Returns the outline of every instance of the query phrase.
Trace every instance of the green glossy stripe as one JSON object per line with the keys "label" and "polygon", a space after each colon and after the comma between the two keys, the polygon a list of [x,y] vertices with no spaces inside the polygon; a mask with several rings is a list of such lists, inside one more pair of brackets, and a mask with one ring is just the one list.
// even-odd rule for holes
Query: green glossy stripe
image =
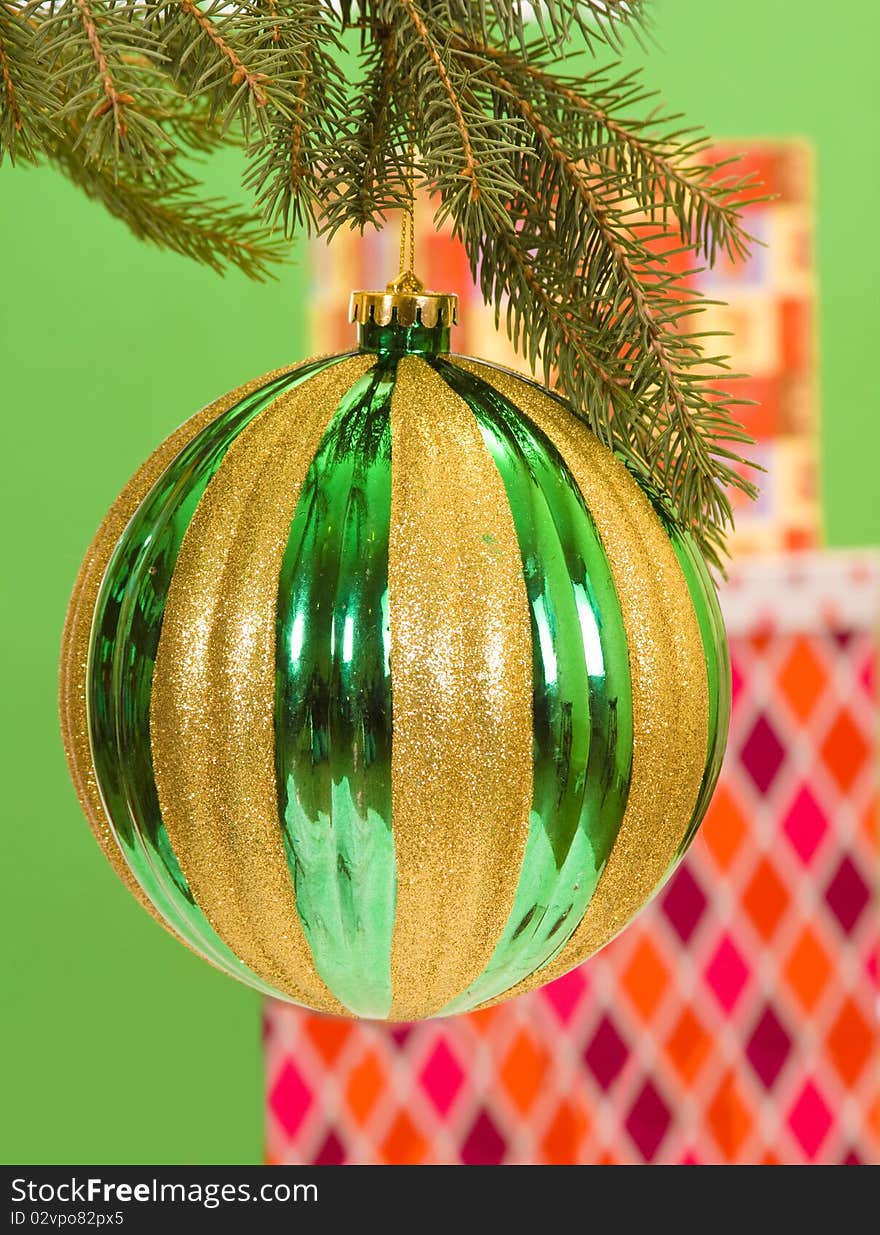
{"label": "green glossy stripe", "polygon": [[336,997],[359,1016],[385,1017],[391,1006],[390,951],[398,882],[391,825],[391,680],[389,659],[388,560],[391,495],[390,404],[394,366],[381,363],[355,385],[335,414],[308,472],[294,516],[279,581],[276,712],[276,767],[284,843],[296,890],[297,910],[319,974]]}
{"label": "green glossy stripe", "polygon": [[237,434],[283,392],[325,367],[327,362],[317,362],[273,380],[222,415],[186,445],[139,506],[114,551],[100,591],[93,621],[89,659],[89,718],[91,746],[97,781],[107,814],[126,859],[147,896],[174,929],[190,943],[226,971],[270,994],[275,993],[245,967],[213,930],[192,895],[172,849],[162,819],[153,772],[149,735],[149,706],[155,660],[170,580],[185,533],[199,500]]}
{"label": "green glossy stripe", "polygon": [[581,920],[615,840],[625,806],[632,761],[632,704],[626,636],[610,567],[584,501],[557,450],[541,431],[490,386],[446,361],[438,360],[435,367],[472,408],[487,446],[503,480],[521,550],[532,623],[533,664],[534,786],[529,832],[523,866],[511,916],[487,968],[464,994],[443,1010],[448,1015],[498,995],[554,958]]}
{"label": "green glossy stripe", "polygon": [[727,743],[732,702],[731,689],[731,669],[727,636],[716,590],[702,555],[690,534],[684,532],[671,512],[663,495],[642,477],[630,469],[631,473],[652,504],[667,533],[685,578],[698,623],[707,671],[709,712],[706,763],[696,803],[686,831],[664,880],[670,875],[692,842],[706,813],[719,778]]}
{"label": "green glossy stripe", "polygon": [[697,800],[691,820],[676,857],[681,858],[696,835],[711,800],[719,777],[727,743],[731,708],[731,670],[726,632],[715,589],[703,558],[690,536],[674,528],[671,532],[672,544],[686,579],[698,621],[707,667],[709,694],[709,713],[707,761]]}

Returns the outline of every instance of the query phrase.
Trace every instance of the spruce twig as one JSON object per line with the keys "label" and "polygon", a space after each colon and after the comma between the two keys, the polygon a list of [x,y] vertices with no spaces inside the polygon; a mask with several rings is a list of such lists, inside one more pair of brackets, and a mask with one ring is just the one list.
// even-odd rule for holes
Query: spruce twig
{"label": "spruce twig", "polygon": [[[757,189],[730,164],[713,162],[705,136],[661,109],[639,74],[596,62],[648,27],[644,0],[556,0],[535,6],[536,22],[527,24],[520,0],[341,0],[335,9],[323,0],[0,0],[0,160],[49,161],[143,238],[219,269],[229,264],[262,278],[284,254],[284,239],[303,227],[330,236],[339,228],[376,226],[407,201],[407,149],[413,144],[418,186],[435,199],[437,224],[450,219],[482,290],[528,363],[554,383],[603,440],[666,499],[712,561],[718,563],[732,518],[730,490],[753,493],[738,453],[749,440],[738,423],[726,359],[694,322],[706,304],[690,285],[687,266],[746,257],[750,242],[741,213]],[[205,199],[187,160],[222,143],[243,146],[250,209]],[[343,44],[352,29],[361,40],[355,73]]]}

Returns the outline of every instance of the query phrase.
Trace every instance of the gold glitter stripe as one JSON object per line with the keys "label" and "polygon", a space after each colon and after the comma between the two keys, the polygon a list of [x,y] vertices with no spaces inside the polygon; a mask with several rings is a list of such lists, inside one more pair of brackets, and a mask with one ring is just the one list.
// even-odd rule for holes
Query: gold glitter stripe
{"label": "gold glitter stripe", "polygon": [[391,954],[392,1020],[419,1019],[433,1014],[465,990],[487,965],[511,912],[527,840],[532,792],[532,663],[529,612],[518,544],[504,486],[468,406],[425,361],[409,356],[400,360],[391,404],[392,476],[389,577],[393,721],[392,766],[392,820],[398,878],[398,899]]}
{"label": "gold glitter stripe", "polygon": [[63,631],[59,671],[59,709],[62,737],[70,775],[87,821],[108,861],[137,900],[167,929],[177,936],[148,900],[131,871],[115,839],[101,802],[90,748],[87,709],[87,661],[93,615],[103,577],[122,532],[142,500],[180,451],[213,420],[277,377],[295,368],[289,365],[246,383],[199,411],[165,439],[129,481],[110,508],[88,548],[74,584]]}
{"label": "gold glitter stripe", "polygon": [[376,359],[359,355],[329,367],[278,398],[237,436],[198,504],[183,541],[171,581],[158,651],[151,700],[151,733],[154,769],[162,813],[170,841],[195,898],[216,932],[256,974],[298,1003],[339,1015],[346,1012],[318,976],[298,915],[280,830],[275,769],[275,629],[279,572],[301,486],[322,436],[342,397]]}
{"label": "gold glitter stripe", "polygon": [[703,777],[708,739],[708,680],[699,626],[683,573],[665,532],[650,503],[619,461],[557,401],[509,373],[466,360],[455,360],[522,410],[555,444],[585,498],[612,569],[628,641],[633,701],[634,741],[632,775],[626,810],[614,847],[581,923],[555,960],[507,992],[504,998],[523,993],[558,977],[593,954],[620,931],[657,888],[687,830]]}

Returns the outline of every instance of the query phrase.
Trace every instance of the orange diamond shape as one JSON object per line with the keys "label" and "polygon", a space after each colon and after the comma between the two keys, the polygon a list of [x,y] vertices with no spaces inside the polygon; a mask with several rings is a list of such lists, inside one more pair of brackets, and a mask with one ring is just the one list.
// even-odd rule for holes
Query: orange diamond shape
{"label": "orange diamond shape", "polygon": [[762,655],[766,650],[774,636],[774,631],[769,625],[748,636],[748,641],[753,650],[759,655]]}
{"label": "orange diamond shape", "polygon": [[669,971],[658,951],[647,935],[643,935],[633,951],[621,977],[621,985],[628,995],[634,1007],[645,1022],[650,1019],[668,985]]}
{"label": "orange diamond shape", "polygon": [[701,835],[720,871],[726,871],[734,858],[747,831],[746,820],[729,786],[722,781],[714,793],[701,829]]}
{"label": "orange diamond shape", "polygon": [[848,997],[841,1007],[827,1038],[829,1052],[840,1077],[848,1087],[852,1087],[859,1078],[875,1047],[875,1036],[871,1025],[853,999]]}
{"label": "orange diamond shape", "polygon": [[369,1116],[382,1089],[384,1081],[383,1071],[375,1054],[371,1050],[351,1071],[346,1088],[346,1103],[357,1125],[363,1126]]}
{"label": "orange diamond shape", "polygon": [[823,663],[817,655],[809,637],[796,638],[778,676],[779,684],[790,707],[802,723],[808,718],[821,694],[827,681],[827,672]]}
{"label": "orange diamond shape", "polygon": [[473,1029],[482,1036],[485,1036],[489,1031],[499,1011],[498,1006],[493,1006],[485,1009],[467,1014],[467,1019]]}
{"label": "orange diamond shape", "polygon": [[710,1052],[711,1042],[710,1036],[691,1008],[686,1007],[682,1012],[666,1044],[666,1050],[673,1065],[685,1083],[690,1085],[698,1075]]}
{"label": "orange diamond shape", "polygon": [[868,843],[874,848],[880,847],[880,798],[874,797],[867,805],[861,823]]}
{"label": "orange diamond shape", "polygon": [[542,1149],[546,1163],[562,1165],[578,1164],[581,1160],[580,1155],[581,1147],[589,1126],[589,1122],[585,1112],[580,1106],[564,1100],[558,1108],[542,1139]]}
{"label": "orange diamond shape", "polygon": [[755,928],[765,942],[770,940],[776,930],[789,902],[789,893],[769,858],[763,858],[758,864],[743,894],[742,902]]}
{"label": "orange diamond shape", "polygon": [[313,1044],[328,1066],[333,1066],[353,1029],[352,1024],[340,1017],[314,1015],[306,1018],[306,1031]]}
{"label": "orange diamond shape", "polygon": [[382,1154],[386,1163],[394,1165],[411,1165],[420,1163],[423,1159],[427,1145],[426,1141],[406,1111],[400,1111],[396,1117],[381,1147]]}
{"label": "orange diamond shape", "polygon": [[840,713],[826,736],[821,748],[823,760],[842,791],[848,791],[865,762],[870,749],[869,743],[848,712],[845,710]]}
{"label": "orange diamond shape", "polygon": [[824,989],[831,971],[831,962],[818,937],[811,927],[807,926],[803,931],[788,958],[784,971],[786,980],[805,1011],[812,1012]]}
{"label": "orange diamond shape", "polygon": [[880,1095],[871,1105],[867,1113],[867,1118],[866,1122],[867,1126],[871,1130],[875,1142],[880,1143]]}
{"label": "orange diamond shape", "polygon": [[513,1103],[521,1115],[527,1115],[541,1087],[548,1066],[549,1058],[545,1050],[534,1043],[524,1030],[517,1035],[510,1050],[506,1056],[500,1074],[501,1080]]}
{"label": "orange diamond shape", "polygon": [[723,1078],[707,1111],[707,1121],[711,1131],[726,1161],[731,1162],[736,1159],[751,1129],[752,1123],[748,1110],[739,1095],[733,1073],[728,1071]]}

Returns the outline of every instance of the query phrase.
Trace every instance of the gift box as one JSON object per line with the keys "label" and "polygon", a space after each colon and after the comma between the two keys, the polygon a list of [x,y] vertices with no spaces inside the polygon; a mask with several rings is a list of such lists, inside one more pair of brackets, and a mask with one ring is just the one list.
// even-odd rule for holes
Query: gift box
{"label": "gift box", "polygon": [[[759,242],[748,262],[692,276],[705,293],[728,303],[708,310],[701,327],[734,330],[735,366],[751,373],[736,392],[759,403],[742,411],[768,473],[755,507],[738,506],[734,569],[722,595],[733,662],[733,716],[727,758],[709,814],[683,865],[638,920],[593,960],[540,991],[473,1015],[403,1027],[336,1020],[269,1003],[265,1016],[267,1161],[282,1163],[874,1163],[880,1156],[880,1045],[876,1014],[878,925],[873,893],[877,852],[877,668],[880,621],[880,559],[872,553],[820,553],[812,252],[813,157],[804,142],[749,142],[746,163],[773,199],[748,207],[748,228]],[[314,247],[314,351],[348,347],[352,332],[341,309],[351,286],[382,287],[396,268],[398,238],[392,226],[376,236]],[[453,348],[520,369],[521,362],[474,290],[461,246],[432,228],[430,202],[418,204],[419,270],[429,286],[458,291],[462,308]]]}

